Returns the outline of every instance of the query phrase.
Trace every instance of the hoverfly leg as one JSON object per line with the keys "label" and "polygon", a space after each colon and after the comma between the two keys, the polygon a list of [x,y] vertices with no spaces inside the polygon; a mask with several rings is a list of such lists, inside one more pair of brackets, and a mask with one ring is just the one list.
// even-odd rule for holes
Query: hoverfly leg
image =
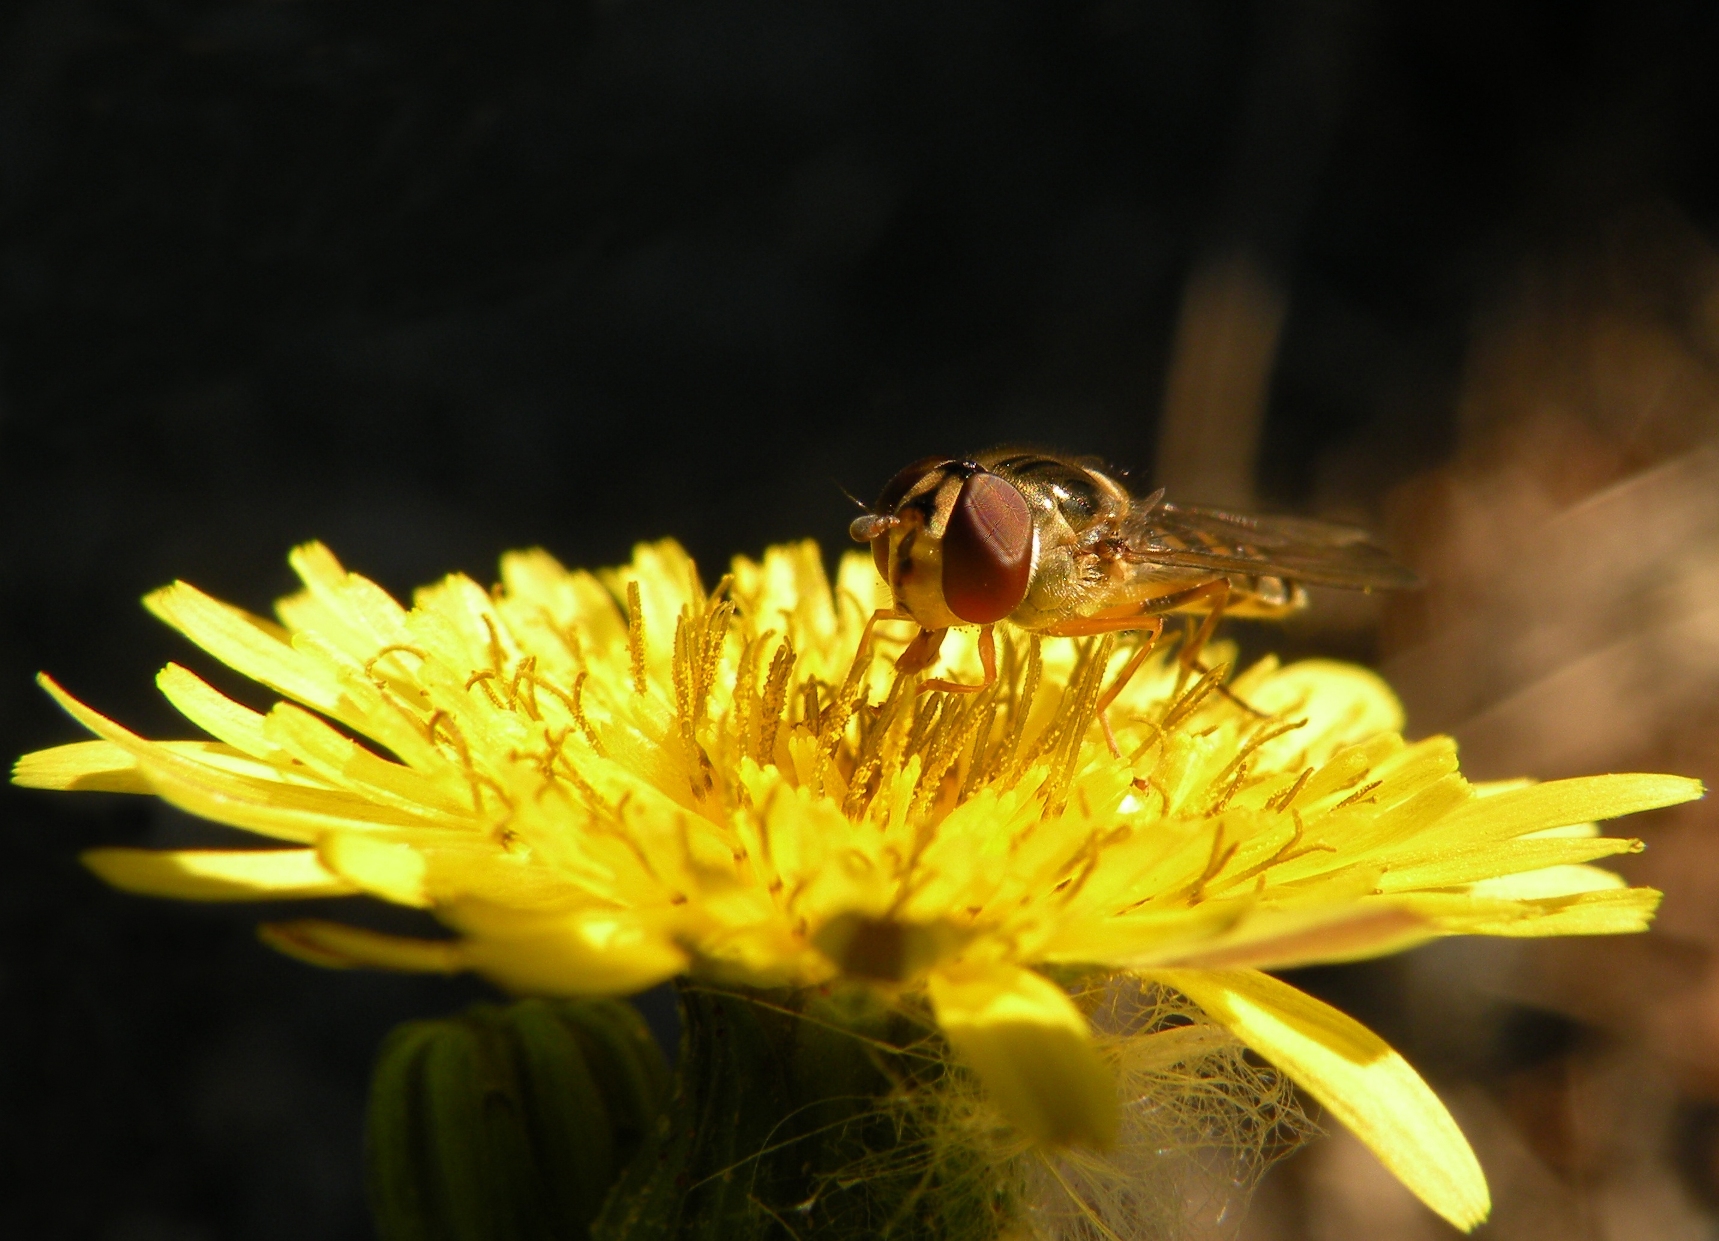
{"label": "hoverfly leg", "polygon": [[1096,715],[1101,727],[1107,746],[1113,758],[1121,758],[1122,754],[1111,725],[1105,712],[1101,710]]}
{"label": "hoverfly leg", "polygon": [[1217,687],[1219,693],[1233,704],[1255,718],[1263,720],[1269,718],[1269,713],[1261,710],[1240,697],[1226,685],[1220,684]]}
{"label": "hoverfly leg", "polygon": [[1117,632],[1134,631],[1145,633],[1132,657],[1098,700],[1095,710],[1112,754],[1120,758],[1120,751],[1106,713],[1108,708],[1132,680],[1154,649],[1163,629],[1163,618],[1157,615],[1148,616],[1143,614],[1149,604],[1133,606],[1121,615],[1105,615],[1067,620],[1048,627],[1044,632],[1052,636],[1083,637]]}
{"label": "hoverfly leg", "polygon": [[[1177,655],[1179,670],[1172,694],[1172,698],[1180,698],[1186,687],[1192,671],[1197,667],[1202,669],[1202,676],[1207,670],[1198,656],[1198,652],[1203,643],[1196,645],[1197,626],[1193,615],[1184,616],[1183,630]],[[1191,651],[1195,653],[1191,659],[1187,653]]]}
{"label": "hoverfly leg", "polygon": [[930,630],[922,628],[898,657],[895,665],[898,671],[909,675],[926,670],[936,661],[941,645],[947,633],[947,629]]}
{"label": "hoverfly leg", "polygon": [[913,617],[908,613],[898,608],[881,608],[874,611],[865,623],[857,650],[860,654],[868,651],[874,636],[875,625],[880,621],[895,620],[912,621]]}
{"label": "hoverfly leg", "polygon": [[[1228,597],[1227,587],[1219,594],[1218,601],[1186,643],[1179,657],[1183,665],[1183,670],[1178,680],[1176,694],[1180,695],[1190,673],[1197,672],[1204,677],[1212,671],[1199,657],[1214,631]],[[1221,681],[1213,686],[1219,694],[1247,713],[1259,719],[1267,718],[1268,714],[1249,704]]]}
{"label": "hoverfly leg", "polygon": [[1227,579],[1219,578],[1183,593],[1180,597],[1182,606],[1198,602],[1208,602],[1209,608],[1198,627],[1184,643],[1178,657],[1184,671],[1175,691],[1179,694],[1189,673],[1198,668],[1204,672],[1199,656],[1213,636],[1228,602],[1230,589]]}
{"label": "hoverfly leg", "polygon": [[[1248,714],[1258,719],[1269,719],[1269,713],[1256,708],[1238,695],[1225,684],[1219,681],[1214,687],[1217,693]],[[1191,668],[1203,676],[1210,674],[1211,669],[1202,662],[1196,661]],[[1178,696],[1183,682],[1178,682]]]}
{"label": "hoverfly leg", "polygon": [[1138,672],[1155,648],[1163,628],[1163,617],[1154,617],[1139,627],[1139,631],[1145,635],[1140,641],[1133,655],[1111,684],[1099,698],[1096,709],[1100,715],[1112,704]]}
{"label": "hoverfly leg", "polygon": [[[920,685],[917,692],[923,693],[935,690],[958,693],[980,693],[997,681],[997,666],[993,625],[983,625],[980,631],[978,646],[983,672],[982,682],[974,685],[938,679],[929,680]],[[937,643],[940,644],[944,631],[938,631]]]}
{"label": "hoverfly leg", "polygon": [[1155,617],[1138,631],[1143,634],[1132,657],[1102,694],[1097,702],[1096,711],[1108,747],[1114,757],[1121,758],[1121,753],[1107,714],[1108,708],[1132,680],[1154,649],[1163,629],[1162,617]]}
{"label": "hoverfly leg", "polygon": [[[1196,628],[1191,614],[1188,618],[1189,632],[1178,655],[1181,668],[1174,691],[1176,698],[1182,694],[1192,673],[1207,675],[1212,670],[1199,658],[1205,647],[1212,638],[1229,600],[1230,586],[1227,579],[1220,578],[1158,600],[1159,604],[1181,608],[1194,603],[1209,602],[1209,609]],[[1243,710],[1259,719],[1268,715],[1247,703],[1221,682],[1214,686],[1218,693]]]}

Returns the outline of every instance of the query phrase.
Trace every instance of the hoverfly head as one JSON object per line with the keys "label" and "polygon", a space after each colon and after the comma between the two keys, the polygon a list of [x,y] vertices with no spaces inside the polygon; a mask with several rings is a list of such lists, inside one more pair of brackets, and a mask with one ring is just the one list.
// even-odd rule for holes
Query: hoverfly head
{"label": "hoverfly head", "polygon": [[932,491],[953,459],[940,456],[921,458],[899,471],[885,485],[871,511],[850,523],[850,536],[857,542],[870,543],[875,564],[881,577],[888,581],[892,581],[889,569],[889,533],[901,524],[899,511],[905,503],[923,493]]}
{"label": "hoverfly head", "polygon": [[[1011,482],[971,461],[929,456],[906,467],[888,481],[872,510],[849,525],[855,540],[870,543],[879,573],[891,586],[900,605],[934,625],[958,622],[987,625],[1008,616],[1026,596],[1031,572],[1035,537],[1029,501]],[[940,577],[928,574],[940,564]]]}

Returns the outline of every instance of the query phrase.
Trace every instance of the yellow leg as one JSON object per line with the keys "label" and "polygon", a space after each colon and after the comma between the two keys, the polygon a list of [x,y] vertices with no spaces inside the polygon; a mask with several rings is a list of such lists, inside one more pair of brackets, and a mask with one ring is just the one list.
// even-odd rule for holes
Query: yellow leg
{"label": "yellow leg", "polygon": [[1162,617],[1153,617],[1149,626],[1142,627],[1142,631],[1150,629],[1149,635],[1142,639],[1134,654],[1115,679],[1098,700],[1097,710],[1101,715],[1114,701],[1137,673],[1154,649],[1163,629]]}

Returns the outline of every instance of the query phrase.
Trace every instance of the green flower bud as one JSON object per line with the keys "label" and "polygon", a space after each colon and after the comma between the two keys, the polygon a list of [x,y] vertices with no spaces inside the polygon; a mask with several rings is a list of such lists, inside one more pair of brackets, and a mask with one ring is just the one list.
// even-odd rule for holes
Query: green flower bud
{"label": "green flower bud", "polygon": [[391,1241],[582,1241],[612,1185],[646,1137],[668,1094],[668,1067],[635,1010],[619,1001],[526,1000],[509,1006],[477,1005],[456,1017],[406,1023],[384,1041],[372,1082],[367,1132],[369,1193],[380,1237]]}

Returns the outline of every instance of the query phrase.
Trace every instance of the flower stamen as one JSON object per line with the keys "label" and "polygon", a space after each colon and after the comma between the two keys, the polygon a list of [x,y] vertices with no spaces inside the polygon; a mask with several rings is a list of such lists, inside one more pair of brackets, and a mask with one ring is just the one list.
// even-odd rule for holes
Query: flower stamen
{"label": "flower stamen", "polygon": [[627,641],[629,656],[632,688],[635,695],[644,695],[647,691],[644,636],[644,621],[639,582],[634,579],[627,582]]}
{"label": "flower stamen", "polygon": [[1306,766],[1292,784],[1266,801],[1265,809],[1280,814],[1287,810],[1306,785],[1315,770],[1312,766]]}
{"label": "flower stamen", "polygon": [[773,656],[767,675],[760,708],[759,748],[757,759],[761,765],[774,765],[777,734],[787,700],[788,686],[797,658],[791,641],[785,637]]}
{"label": "flower stamen", "polygon": [[1371,795],[1383,784],[1383,780],[1374,780],[1358,789],[1343,800],[1331,808],[1333,812],[1363,802],[1373,803],[1377,799]]}

